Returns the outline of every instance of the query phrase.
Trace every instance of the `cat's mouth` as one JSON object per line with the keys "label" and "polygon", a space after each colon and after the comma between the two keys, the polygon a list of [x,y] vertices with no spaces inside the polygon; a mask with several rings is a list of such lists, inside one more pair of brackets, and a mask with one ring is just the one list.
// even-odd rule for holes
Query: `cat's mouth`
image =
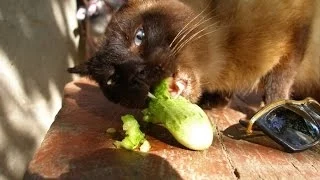
{"label": "cat's mouth", "polygon": [[174,77],[171,80],[169,90],[169,91],[172,97],[177,97],[181,95],[185,94],[185,92],[188,86],[188,81],[185,79]]}
{"label": "cat's mouth", "polygon": [[[187,83],[187,81],[182,79],[177,79],[172,77],[170,78],[169,79],[169,92],[171,96],[171,97],[176,98],[181,95],[183,94],[186,89],[188,81]],[[153,98],[154,96],[149,90],[148,95],[149,97]]]}
{"label": "cat's mouth", "polygon": [[[178,78],[174,77],[170,77],[169,80],[169,92],[171,96],[171,97],[176,98],[179,96],[183,96],[183,95],[187,89],[188,85],[188,81],[185,79]],[[150,92],[148,92],[148,96],[150,97],[154,97],[154,95]]]}
{"label": "cat's mouth", "polygon": [[191,79],[189,75],[188,74],[179,72],[179,73],[174,74],[169,80],[169,91],[172,97],[176,97],[180,96],[189,97],[190,94],[192,90],[191,89]]}
{"label": "cat's mouth", "polygon": [[169,88],[170,94],[174,97],[182,96],[190,101],[194,103],[198,101],[201,91],[201,89],[199,85],[200,84],[197,78],[193,72],[180,69],[171,77],[170,87]]}

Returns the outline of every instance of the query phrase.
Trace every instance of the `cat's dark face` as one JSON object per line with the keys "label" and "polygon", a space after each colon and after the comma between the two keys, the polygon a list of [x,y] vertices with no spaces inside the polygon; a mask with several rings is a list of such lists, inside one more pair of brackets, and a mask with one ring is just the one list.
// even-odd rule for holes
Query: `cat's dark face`
{"label": "cat's dark face", "polygon": [[97,82],[106,97],[111,101],[128,107],[139,108],[146,106],[148,92],[161,80],[172,75],[176,70],[176,61],[170,49],[170,44],[177,33],[172,30],[173,19],[164,11],[160,8],[156,8],[143,12],[137,10],[133,10],[134,7],[127,5],[120,10],[113,18],[106,30],[106,36],[99,51],[93,57],[83,64],[69,69],[69,72],[87,75]]}

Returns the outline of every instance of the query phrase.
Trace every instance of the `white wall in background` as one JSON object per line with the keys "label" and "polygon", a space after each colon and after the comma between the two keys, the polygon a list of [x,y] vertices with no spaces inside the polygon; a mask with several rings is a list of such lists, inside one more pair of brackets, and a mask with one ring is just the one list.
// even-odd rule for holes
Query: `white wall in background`
{"label": "white wall in background", "polygon": [[0,1],[0,179],[21,179],[24,173],[26,165],[32,157],[34,152],[39,146],[52,122],[61,105],[61,101],[62,91],[65,84],[73,79],[66,71],[66,68],[74,64],[77,57],[77,44],[78,38],[73,34],[73,30],[77,27],[77,22],[75,18],[76,6],[76,0],[47,0],[43,1],[35,0],[24,0],[6,1]]}

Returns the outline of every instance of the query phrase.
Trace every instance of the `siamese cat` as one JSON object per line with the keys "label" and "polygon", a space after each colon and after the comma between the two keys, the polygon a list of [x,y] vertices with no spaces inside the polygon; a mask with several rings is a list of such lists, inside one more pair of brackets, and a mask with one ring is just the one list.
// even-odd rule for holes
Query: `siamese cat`
{"label": "siamese cat", "polygon": [[194,103],[198,103],[201,98],[205,98],[204,94],[215,94],[221,96],[237,92],[250,92],[260,88],[264,90],[264,100],[267,104],[280,99],[309,96],[320,99],[320,5],[319,0],[212,0],[189,1],[168,0],[128,0],[113,16],[104,33],[97,51],[87,62],[68,69],[69,73],[75,73],[89,77],[98,83],[103,93],[110,101],[132,108],[140,108],[146,106],[148,99],[148,92],[152,92],[153,87],[165,78],[172,77],[171,92],[174,95],[182,95]]}

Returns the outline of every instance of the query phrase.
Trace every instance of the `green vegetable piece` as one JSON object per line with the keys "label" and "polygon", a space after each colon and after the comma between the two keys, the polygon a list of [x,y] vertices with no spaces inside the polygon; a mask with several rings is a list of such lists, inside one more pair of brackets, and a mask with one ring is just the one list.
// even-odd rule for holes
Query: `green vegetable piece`
{"label": "green vegetable piece", "polygon": [[171,97],[169,90],[169,80],[165,79],[157,86],[154,92],[155,98],[151,98],[149,105],[147,109],[143,110],[144,120],[145,121],[156,124],[162,124],[166,128],[167,128],[177,141],[186,147],[193,150],[203,150],[208,149],[211,145],[216,132],[215,133],[215,128],[208,118],[205,112],[197,105],[192,103],[180,95],[176,98]]}
{"label": "green vegetable piece", "polygon": [[125,132],[126,136],[122,141],[117,141],[114,143],[116,147],[121,148],[119,147],[129,150],[133,150],[138,147],[141,143],[145,141],[145,134],[140,131],[139,127],[140,127],[136,119],[131,115],[124,115],[126,116],[122,116],[121,119],[123,122],[123,129],[126,133]]}

